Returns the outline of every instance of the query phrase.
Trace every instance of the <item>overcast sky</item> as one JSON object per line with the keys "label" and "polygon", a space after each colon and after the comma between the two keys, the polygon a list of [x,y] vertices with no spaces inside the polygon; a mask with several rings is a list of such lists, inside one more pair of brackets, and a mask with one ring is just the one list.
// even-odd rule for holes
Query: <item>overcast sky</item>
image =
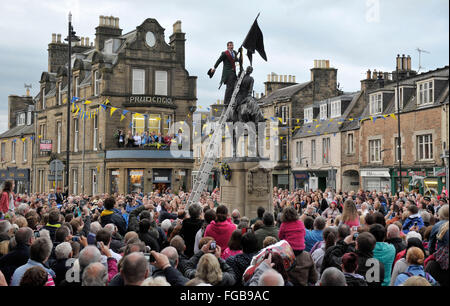
{"label": "overcast sky", "polygon": [[225,50],[227,41],[234,40],[236,49],[241,44],[257,14],[261,13],[258,22],[263,34],[268,62],[255,55],[253,62],[256,92],[265,92],[263,83],[271,72],[283,75],[295,75],[297,82],[309,81],[314,59],[329,59],[332,67],[338,68],[338,82],[344,91],[355,91],[360,89],[360,80],[364,78],[366,69],[388,71],[395,70],[395,58],[397,54],[411,55],[413,69],[418,69],[418,47],[431,52],[422,56],[422,66],[429,71],[449,64],[449,0],[443,0],[281,0],[251,0],[226,2],[213,0],[204,1],[180,0],[174,1],[134,0],[130,1],[110,0],[0,0],[0,36],[0,132],[7,130],[7,99],[10,94],[25,95],[24,83],[32,84],[32,96],[38,93],[40,74],[47,69],[47,47],[53,33],[62,33],[62,37],[67,37],[67,12],[72,11],[74,28],[78,36],[89,37],[92,43],[95,38],[95,28],[98,24],[100,15],[119,17],[123,33],[133,30],[147,18],[155,18],[165,30],[166,42],[172,33],[172,24],[178,20],[182,20],[182,29],[186,34],[186,68],[191,75],[198,76],[197,83],[198,105],[205,107],[224,97],[224,87],[217,91],[221,67],[212,80],[205,73],[213,66],[221,51]]}

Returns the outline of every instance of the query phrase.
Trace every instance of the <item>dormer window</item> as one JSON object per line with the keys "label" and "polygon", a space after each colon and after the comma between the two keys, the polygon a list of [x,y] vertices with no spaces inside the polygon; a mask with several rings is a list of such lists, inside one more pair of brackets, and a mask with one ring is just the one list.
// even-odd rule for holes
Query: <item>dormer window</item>
{"label": "dormer window", "polygon": [[327,104],[324,104],[320,105],[320,120],[326,120],[327,118]]}
{"label": "dormer window", "polygon": [[337,101],[335,101],[331,102],[331,118],[341,117],[341,101],[339,100]]}
{"label": "dormer window", "polygon": [[312,122],[313,118],[313,109],[311,108],[305,108],[304,111],[304,122],[307,123]]}
{"label": "dormer window", "polygon": [[382,93],[378,93],[370,95],[370,115],[372,115],[381,114],[383,110],[382,99]]}
{"label": "dormer window", "polygon": [[427,80],[429,81],[418,82],[417,85],[417,104],[419,105],[423,105],[430,104],[434,102],[434,97],[433,93],[434,91],[433,80]]}
{"label": "dormer window", "polygon": [[113,40],[111,39],[106,41],[105,40],[104,47],[104,53],[108,54],[112,54],[113,52]]}
{"label": "dormer window", "polygon": [[21,126],[25,125],[26,121],[26,114],[24,113],[19,113],[17,119],[17,126]]}

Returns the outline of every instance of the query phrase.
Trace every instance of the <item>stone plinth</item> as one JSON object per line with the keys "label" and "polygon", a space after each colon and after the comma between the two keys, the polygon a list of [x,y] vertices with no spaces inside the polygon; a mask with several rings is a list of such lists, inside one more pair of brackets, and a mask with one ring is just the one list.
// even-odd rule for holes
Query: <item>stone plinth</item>
{"label": "stone plinth", "polygon": [[238,209],[242,216],[253,218],[257,216],[257,209],[260,205],[268,211],[272,211],[272,177],[271,170],[259,166],[258,159],[252,158],[235,158],[226,161],[230,167],[231,171],[231,178],[228,182],[222,174],[221,179],[221,203],[227,206],[230,214],[233,209]]}

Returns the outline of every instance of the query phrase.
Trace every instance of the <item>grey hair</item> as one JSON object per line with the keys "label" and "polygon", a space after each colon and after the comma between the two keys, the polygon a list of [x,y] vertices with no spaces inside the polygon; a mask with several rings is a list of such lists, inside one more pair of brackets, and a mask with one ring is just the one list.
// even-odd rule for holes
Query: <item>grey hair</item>
{"label": "grey hair", "polygon": [[113,233],[115,229],[115,225],[113,223],[109,223],[105,225],[104,228],[106,230],[111,234],[113,234]]}
{"label": "grey hair", "polygon": [[51,239],[50,236],[50,235],[49,231],[45,229],[42,229],[38,232],[40,233],[40,237],[42,237],[46,238]]}
{"label": "grey hair", "polygon": [[97,221],[93,222],[92,222],[90,226],[90,232],[94,234],[97,234],[98,231],[102,229],[102,228],[101,224]]}
{"label": "grey hair", "polygon": [[[284,280],[281,274],[279,273],[275,270],[271,268],[271,269],[266,270],[261,276],[258,283],[258,286],[284,286]],[[276,283],[274,284],[273,282],[275,279]]]}
{"label": "grey hair", "polygon": [[84,270],[89,264],[97,262],[101,262],[101,254],[97,247],[91,246],[86,246],[79,254],[79,258],[80,270]]}
{"label": "grey hair", "polygon": [[89,264],[84,270],[82,276],[82,286],[106,286],[108,279],[108,273],[106,267],[102,263],[98,262],[96,262]]}
{"label": "grey hair", "polygon": [[56,260],[57,259],[67,259],[72,251],[72,247],[70,243],[68,242],[65,242],[58,244],[55,249]]}
{"label": "grey hair", "polygon": [[23,203],[19,205],[17,209],[17,210],[20,215],[24,215],[26,210],[30,207],[28,206],[30,205]]}
{"label": "grey hair", "polygon": [[1,220],[0,223],[0,233],[7,233],[11,228],[11,223],[7,220]]}
{"label": "grey hair", "polygon": [[334,267],[329,267],[323,272],[320,281],[320,285],[323,286],[344,286],[348,285],[346,283],[345,276],[342,271]]}

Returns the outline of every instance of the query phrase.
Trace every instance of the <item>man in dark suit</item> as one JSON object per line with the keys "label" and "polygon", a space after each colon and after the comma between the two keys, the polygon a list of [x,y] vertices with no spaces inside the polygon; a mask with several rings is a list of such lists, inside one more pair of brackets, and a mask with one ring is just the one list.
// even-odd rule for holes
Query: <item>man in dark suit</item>
{"label": "man in dark suit", "polygon": [[224,104],[228,105],[231,99],[232,94],[237,80],[236,71],[236,62],[240,62],[240,59],[238,59],[238,53],[233,49],[234,47],[233,42],[227,42],[227,50],[221,53],[220,57],[216,62],[213,68],[210,69],[211,75],[214,73],[219,64],[223,62],[223,68],[221,80],[220,85],[225,84],[226,88],[224,100]]}

